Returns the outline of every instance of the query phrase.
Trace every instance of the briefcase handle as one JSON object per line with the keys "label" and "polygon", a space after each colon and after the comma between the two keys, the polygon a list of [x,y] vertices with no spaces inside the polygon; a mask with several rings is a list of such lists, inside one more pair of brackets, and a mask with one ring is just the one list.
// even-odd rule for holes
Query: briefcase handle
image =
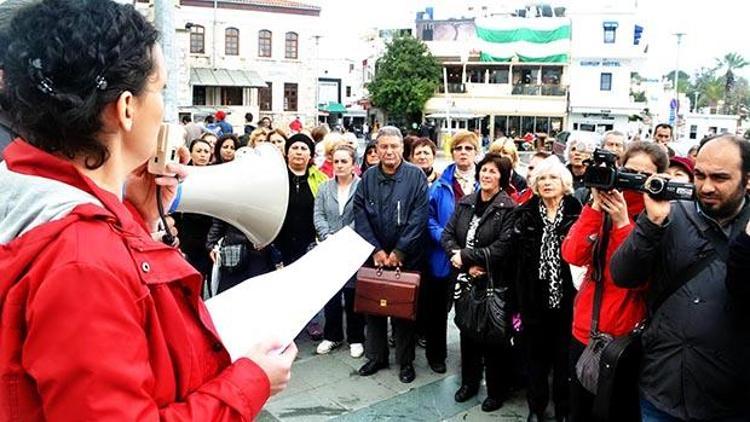
{"label": "briefcase handle", "polygon": [[[382,265],[377,267],[376,274],[378,277],[382,277],[384,269],[384,265],[383,267]],[[396,279],[400,279],[401,275],[401,270],[400,266],[397,266],[394,271],[395,271],[395,277]]]}

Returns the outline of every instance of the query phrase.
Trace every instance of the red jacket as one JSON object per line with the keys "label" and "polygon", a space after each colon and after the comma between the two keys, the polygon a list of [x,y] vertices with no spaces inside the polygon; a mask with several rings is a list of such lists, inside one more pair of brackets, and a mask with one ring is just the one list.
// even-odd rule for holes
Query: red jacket
{"label": "red jacket", "polygon": [[269,380],[261,368],[245,357],[233,363],[218,338],[200,295],[201,277],[183,258],[178,250],[152,240],[141,219],[112,194],[97,187],[92,180],[82,175],[72,164],[17,140],[5,150],[5,159],[12,174],[38,175],[44,183],[54,179],[93,195],[103,205],[78,204],[67,216],[43,223],[0,246],[0,376],[0,421],[84,420],[136,421],[141,420],[249,421],[258,414],[269,395]]}
{"label": "red jacket", "polygon": [[[574,338],[587,345],[590,332],[595,284],[592,279],[592,254],[594,243],[601,230],[604,214],[586,205],[577,221],[571,228],[562,245],[562,256],[565,261],[575,266],[588,266],[588,270],[574,301],[573,332]],[[628,333],[645,317],[646,309],[642,291],[617,287],[614,283],[610,271],[609,263],[614,252],[634,228],[632,219],[628,225],[618,229],[613,227],[609,240],[606,256],[606,263],[603,280],[604,291],[602,299],[599,322],[599,331],[615,336],[620,336]]]}

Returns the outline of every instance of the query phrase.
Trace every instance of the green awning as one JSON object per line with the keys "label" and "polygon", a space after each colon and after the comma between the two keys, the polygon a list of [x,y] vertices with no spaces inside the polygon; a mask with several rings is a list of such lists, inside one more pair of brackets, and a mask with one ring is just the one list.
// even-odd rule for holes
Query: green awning
{"label": "green awning", "polygon": [[191,68],[190,75],[190,84],[196,86],[222,86],[245,87],[256,87],[263,88],[268,87],[266,83],[257,72],[250,70],[226,69],[221,68],[217,69],[205,68]]}
{"label": "green awning", "polygon": [[344,113],[348,110],[346,108],[343,104],[336,102],[329,102],[328,104],[319,106],[319,109],[330,113]]}

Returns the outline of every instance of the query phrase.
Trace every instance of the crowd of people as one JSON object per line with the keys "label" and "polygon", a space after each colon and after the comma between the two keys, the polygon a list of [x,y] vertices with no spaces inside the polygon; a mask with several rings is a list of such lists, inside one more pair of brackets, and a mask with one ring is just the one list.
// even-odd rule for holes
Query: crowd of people
{"label": "crowd of people", "polygon": [[[447,332],[451,307],[472,291],[494,290],[501,297],[503,338],[482,338],[460,328],[460,387],[452,398],[461,403],[477,395],[483,377],[488,390],[480,408],[487,413],[500,409],[513,388],[526,389],[529,421],[547,420],[550,401],[557,421],[592,421],[603,406],[610,421],[746,421],[750,416],[750,328],[748,266],[750,259],[750,142],[729,134],[705,139],[684,158],[670,150],[671,126],[657,125],[653,142],[628,141],[622,133],[610,130],[600,140],[569,138],[564,162],[544,150],[533,153],[524,172],[515,142],[499,138],[485,149],[477,133],[459,130],[449,141],[450,163],[441,173],[436,167],[437,146],[427,137],[406,137],[394,126],[378,127],[360,158],[354,134],[332,132],[323,126],[306,129],[298,118],[286,130],[249,114],[239,135],[220,110],[200,124],[183,120],[189,151],[181,160],[191,166],[219,165],[236,159],[238,150],[270,142],[285,159],[289,186],[288,211],[276,240],[259,250],[236,228],[218,219],[192,214],[172,214],[179,242],[169,245],[152,236],[163,219],[156,202],[170,203],[186,169],[170,164],[176,177],[152,175],[145,170],[164,114],[161,93],[167,76],[155,29],[131,7],[106,0],[45,0],[20,11],[0,38],[3,81],[0,103],[21,134],[5,151],[0,174],[0,318],[0,420],[112,419],[245,420],[256,417],[269,396],[286,388],[297,349],[268,339],[232,363],[200,298],[226,290],[251,277],[289,265],[342,228],[350,227],[376,248],[366,265],[421,273],[417,321],[355,313],[356,280],[353,276],[307,327],[321,355],[348,344],[351,358],[365,358],[358,375],[367,377],[390,367],[390,347],[394,347],[399,381],[409,384],[418,376],[413,363],[420,343],[432,372],[447,372]],[[596,341],[639,335],[639,363],[617,379],[616,395],[605,395],[582,380],[579,365]],[[595,147],[613,153],[617,172],[695,183],[693,201],[673,201],[636,190],[594,188],[586,181]],[[216,292],[205,288],[217,280]]]}
{"label": "crowd of people", "polygon": [[[719,300],[711,309],[723,309],[721,292],[706,290],[700,298],[689,280],[681,280],[678,274],[691,263],[675,264],[668,245],[641,239],[643,229],[657,236],[648,220],[667,205],[637,191],[592,189],[585,181],[594,148],[613,153],[618,171],[648,176],[662,175],[676,181],[697,182],[697,203],[678,207],[703,220],[694,230],[724,232],[723,247],[747,225],[746,199],[748,142],[728,135],[704,140],[700,151],[725,150],[724,155],[740,157],[731,163],[694,151],[686,157],[676,156],[662,135],[669,125],[658,125],[654,142],[628,141],[626,135],[612,130],[597,138],[570,138],[564,162],[544,150],[533,153],[523,176],[517,144],[507,138],[496,139],[484,152],[476,132],[458,131],[450,141],[451,162],[440,173],[435,166],[438,148],[428,137],[405,136],[394,126],[379,129],[361,158],[345,135],[316,128],[288,138],[287,158],[290,168],[290,208],[300,223],[292,230],[299,241],[296,256],[346,225],[353,228],[377,249],[367,265],[395,267],[422,273],[417,321],[390,318],[391,334],[385,317],[356,314],[353,307],[356,285],[354,278],[326,305],[319,354],[326,354],[348,342],[352,357],[366,356],[358,374],[365,377],[390,367],[389,341],[394,348],[399,380],[408,384],[417,377],[413,364],[417,344],[422,345],[431,371],[446,373],[448,316],[453,302],[474,285],[484,288],[489,282],[505,290],[508,315],[514,328],[504,343],[481,341],[461,331],[460,340],[461,385],[453,398],[460,403],[476,396],[484,376],[488,395],[481,404],[484,411],[497,410],[513,388],[526,389],[530,421],[543,419],[550,400],[557,420],[594,421],[595,401],[603,399],[580,383],[575,367],[593,337],[604,333],[616,338],[629,335],[648,320],[644,341],[660,335],[683,342],[644,344],[646,359],[654,352],[654,374],[642,373],[633,370],[616,396],[606,398],[611,420],[691,420],[695,415],[743,418],[739,400],[748,386],[728,372],[745,370],[738,353],[747,352],[746,342],[736,352],[724,348],[726,339],[706,347],[703,364],[687,358],[677,358],[662,349],[672,346],[674,353],[695,340],[682,334],[688,327],[655,326],[666,318],[652,300],[670,284],[671,295],[686,295],[697,303]],[[717,366],[728,373],[715,373],[711,404],[697,407],[684,401],[702,391],[696,378],[681,373],[670,385],[664,367],[676,372],[688,362],[705,370]],[[610,267],[630,241],[632,258],[649,261]],[[711,178],[729,177],[729,172],[739,177],[733,187],[736,192],[722,191]],[[734,311],[712,320],[727,330],[737,329]],[[299,187],[314,186],[311,176],[320,172],[322,184],[316,190]],[[692,325],[687,314],[679,314],[682,324]],[[707,350],[722,351],[713,360]],[[708,246],[695,243],[695,254]],[[322,151],[322,159],[314,160],[315,150]],[[655,261],[661,247],[664,261]]]}

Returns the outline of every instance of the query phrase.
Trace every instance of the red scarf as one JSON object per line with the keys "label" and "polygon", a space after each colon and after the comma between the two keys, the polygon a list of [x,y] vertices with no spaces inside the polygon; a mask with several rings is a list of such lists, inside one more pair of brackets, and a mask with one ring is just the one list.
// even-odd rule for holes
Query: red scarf
{"label": "red scarf", "polygon": [[643,193],[637,191],[629,190],[624,190],[623,193],[624,200],[626,201],[628,212],[628,216],[634,221],[638,214],[639,214],[644,210],[645,206],[644,202]]}

